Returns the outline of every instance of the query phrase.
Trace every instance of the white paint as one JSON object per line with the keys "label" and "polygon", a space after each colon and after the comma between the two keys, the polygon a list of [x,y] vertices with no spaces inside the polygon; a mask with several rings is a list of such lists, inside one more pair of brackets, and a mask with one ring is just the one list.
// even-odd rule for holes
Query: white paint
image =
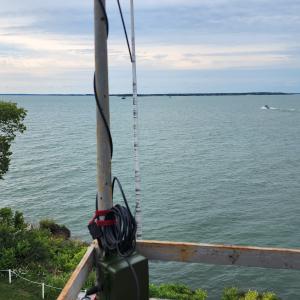
{"label": "white paint", "polygon": [[134,5],[133,0],[130,1],[131,13],[131,43],[132,65],[132,75],[133,83],[132,81],[133,89],[133,120],[134,142],[134,158],[135,180],[136,209],[136,213],[135,217],[137,225],[137,239],[142,239],[142,223],[141,200],[141,180],[140,175],[139,152],[139,135],[138,112],[138,104],[137,87],[136,64],[135,39],[135,34],[134,11]]}

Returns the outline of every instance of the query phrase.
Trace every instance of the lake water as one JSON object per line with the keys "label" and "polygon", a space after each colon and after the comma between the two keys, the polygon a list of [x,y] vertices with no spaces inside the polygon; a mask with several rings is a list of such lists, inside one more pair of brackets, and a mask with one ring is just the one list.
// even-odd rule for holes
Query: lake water
{"label": "lake water", "polygon": [[[140,98],[140,151],[142,186],[143,238],[149,239],[282,247],[300,247],[300,94],[290,96],[150,97]],[[42,218],[52,218],[67,225],[72,231],[73,236],[90,241],[86,225],[94,210],[96,185],[95,154],[95,104],[92,96],[1,96],[2,99],[15,101],[28,110],[26,120],[27,130],[25,134],[18,136],[14,145],[10,171],[0,183],[0,206],[9,206],[23,211],[28,221],[35,222]],[[165,263],[150,263],[151,282],[175,282],[188,283],[192,288],[201,287],[208,290],[210,299],[219,299],[223,287],[236,286],[245,289],[273,290],[286,300],[300,300],[300,271],[293,271],[197,264]],[[111,122],[114,145],[113,174],[118,176],[130,201],[134,207],[132,108],[131,100],[111,96]],[[265,104],[278,109],[260,109]]]}

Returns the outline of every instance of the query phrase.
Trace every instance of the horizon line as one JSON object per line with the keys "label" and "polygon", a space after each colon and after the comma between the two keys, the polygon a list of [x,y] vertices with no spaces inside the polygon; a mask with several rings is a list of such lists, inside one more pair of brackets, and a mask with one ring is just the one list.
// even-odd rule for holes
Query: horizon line
{"label": "horizon line", "polygon": [[[220,92],[202,93],[196,92],[186,93],[182,92],[184,93],[140,93],[137,95],[141,97],[148,96],[223,96],[230,95],[234,96],[243,95],[293,95],[300,94],[300,92]],[[0,96],[94,96],[94,93],[0,93]],[[132,96],[132,93],[111,93],[113,94],[109,94],[109,96],[113,96],[128,97]]]}

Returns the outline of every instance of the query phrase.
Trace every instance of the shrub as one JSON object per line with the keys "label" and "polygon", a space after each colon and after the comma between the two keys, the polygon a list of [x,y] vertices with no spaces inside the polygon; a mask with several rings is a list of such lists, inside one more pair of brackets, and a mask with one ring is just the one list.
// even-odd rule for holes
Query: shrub
{"label": "shrub", "polygon": [[247,300],[257,300],[259,299],[259,295],[257,291],[249,290],[245,295],[244,299]]}
{"label": "shrub", "polygon": [[239,291],[236,287],[232,287],[230,288],[225,288],[221,299],[224,300],[280,300],[280,298],[275,295],[275,294],[271,292],[267,292],[260,294],[256,291],[250,289],[247,293]]}
{"label": "shrub", "polygon": [[0,224],[8,227],[12,226],[13,222],[13,213],[11,209],[7,207],[0,209]]}
{"label": "shrub", "polygon": [[262,294],[262,300],[280,300],[280,298],[273,293],[271,292],[266,292]]}
{"label": "shrub", "polygon": [[22,213],[18,211],[16,211],[14,217],[14,225],[15,229],[24,229],[26,226],[27,225],[24,220],[23,213]]}
{"label": "shrub", "polygon": [[0,211],[0,254],[0,269],[19,268],[26,270],[30,269],[37,271],[41,274],[47,273],[60,274],[73,271],[79,262],[86,249],[86,245],[81,242],[70,240],[66,240],[51,234],[51,229],[56,228],[63,228],[68,230],[65,226],[61,226],[48,219],[40,224],[42,229],[36,228],[26,229],[27,225],[24,221],[23,214],[19,212],[14,212],[9,208],[2,208]]}
{"label": "shrub", "polygon": [[41,229],[48,230],[49,230],[50,233],[56,236],[58,236],[66,239],[70,238],[71,234],[70,230],[66,227],[67,226],[57,224],[54,220],[50,219],[43,219],[45,220],[41,220],[39,224]]}
{"label": "shrub", "polygon": [[201,289],[198,289],[194,291],[190,289],[185,285],[181,284],[162,284],[158,286],[152,284],[151,283],[149,287],[150,291],[150,296],[153,297],[172,299],[185,300],[205,300],[207,297],[207,292]]}
{"label": "shrub", "polygon": [[230,287],[232,288],[228,288],[224,289],[223,294],[221,299],[224,300],[239,300],[240,296],[238,289],[234,287]]}

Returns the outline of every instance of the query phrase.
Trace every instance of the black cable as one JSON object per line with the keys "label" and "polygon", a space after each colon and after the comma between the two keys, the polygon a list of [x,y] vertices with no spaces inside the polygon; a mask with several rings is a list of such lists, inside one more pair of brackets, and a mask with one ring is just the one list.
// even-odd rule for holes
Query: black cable
{"label": "black cable", "polygon": [[126,39],[128,49],[131,62],[133,62],[132,54],[130,46],[128,37],[125,23],[121,7],[120,2],[121,1],[117,0],[119,10],[122,22],[122,24],[124,32]]}
{"label": "black cable", "polygon": [[[109,139],[111,151],[111,159],[113,156],[113,143],[111,134],[109,126],[104,114],[102,107],[101,107],[97,92],[96,79],[96,75],[94,72],[94,82],[93,84],[95,97],[97,106],[100,114],[103,120]],[[133,62],[131,50],[128,37],[125,23],[120,2],[121,1],[117,0],[119,10],[126,39],[128,49],[131,62]],[[106,26],[107,33],[107,37],[108,37],[109,31],[109,23],[107,15],[106,10],[101,0],[98,0],[99,3],[103,14]]]}
{"label": "black cable", "polygon": [[111,134],[109,126],[104,114],[102,107],[101,107],[97,92],[96,81],[96,75],[94,72],[94,78],[93,83],[94,89],[94,93],[96,101],[96,104],[98,108],[98,110],[101,116],[105,126],[109,140],[111,152],[111,159],[113,155],[113,143]]}
{"label": "black cable", "polygon": [[109,24],[107,15],[106,10],[101,0],[98,0],[99,3],[103,14],[104,15],[104,19],[106,24],[107,38],[109,34]]}
{"label": "black cable", "polygon": [[[105,220],[114,220],[117,222],[113,225],[100,227],[101,233],[99,241],[106,254],[114,253],[115,252],[126,261],[133,275],[136,287],[137,299],[138,300],[140,299],[140,288],[139,284],[138,277],[135,270],[128,259],[134,252],[136,247],[136,233],[137,227],[135,219],[132,214],[125,194],[121,184],[118,178],[114,176],[112,183],[112,197],[114,193],[115,182],[117,182],[119,188],[124,202],[126,207],[122,206],[118,204],[111,208],[110,212],[105,216]],[[98,206],[96,200],[96,208]]]}
{"label": "black cable", "polygon": [[118,178],[114,176],[112,183],[112,198],[114,193],[115,182],[117,182],[119,188],[124,202],[126,206],[126,208],[116,204],[112,209],[111,217],[109,214],[104,219],[116,219],[116,224],[112,226],[104,227],[103,235],[106,239],[101,239],[102,245],[103,245],[111,250],[116,250],[119,256],[123,257],[127,263],[133,275],[136,286],[137,300],[141,299],[140,298],[140,290],[138,278],[136,272],[128,259],[128,257],[132,255],[135,250],[136,246],[136,233],[137,227],[135,219],[132,214],[125,194],[121,184]]}
{"label": "black cable", "polygon": [[[127,258],[135,252],[136,244],[136,233],[137,227],[135,219],[132,214],[130,209],[124,192],[121,184],[118,178],[114,176],[112,183],[112,198],[116,181],[117,183],[122,195],[126,208],[118,204],[113,207],[110,212],[105,216],[105,220],[116,220],[115,224],[111,226],[105,226],[101,228],[102,233],[97,242],[101,242],[101,246],[104,250],[106,254],[115,250],[119,256],[124,258],[131,270],[136,284],[137,296],[137,300],[140,300],[140,289],[137,275],[133,267]],[[99,100],[96,83],[96,75],[94,72],[94,77],[93,84],[96,103],[99,112],[101,116],[106,129],[109,140],[111,152],[111,159],[113,155],[113,143],[110,129]],[[121,17],[131,62],[132,62],[132,56],[125,24],[119,0],[117,0]],[[98,0],[103,14],[106,25],[107,37],[109,33],[109,23],[105,8],[101,0]],[[96,198],[96,210],[98,210],[98,206],[97,195]]]}
{"label": "black cable", "polygon": [[[113,155],[113,145],[112,138],[109,126],[104,114],[102,107],[101,107],[97,92],[96,79],[96,74],[94,73],[93,85],[95,98],[96,100],[96,104],[98,108],[98,110],[101,116],[103,121],[109,138],[111,153],[111,159]],[[97,0],[100,5],[104,18],[106,26],[107,36],[108,38],[109,30],[109,23],[107,15],[106,10],[101,0]]]}
{"label": "black cable", "polygon": [[[115,182],[117,182],[119,188],[126,206],[126,208],[119,205],[117,205],[112,208],[112,212],[107,215],[105,219],[116,219],[117,223],[113,226],[110,226],[102,228],[103,233],[102,236],[101,243],[104,250],[109,251],[116,250],[119,255],[123,257],[129,256],[134,252],[136,244],[136,232],[137,228],[135,219],[132,214],[129,207],[126,197],[121,184],[117,177],[114,177],[112,183],[112,192],[113,194]],[[97,91],[96,80],[96,74],[94,74],[94,79],[93,83],[96,102],[97,107],[99,112],[101,116],[106,129],[109,140],[111,151],[111,158],[113,155],[113,143],[111,134],[109,126],[100,103]],[[103,13],[105,20],[107,28],[107,34],[108,32],[108,19],[105,8],[101,0],[98,0]],[[125,25],[119,1],[118,0],[119,8],[120,12],[125,31],[126,31]],[[97,197],[96,198],[96,208],[98,211],[98,206]],[[127,41],[128,43],[128,37],[126,32]]]}
{"label": "black cable", "polygon": [[140,300],[140,288],[138,278],[136,272],[133,267],[132,265],[127,258],[124,258],[128,265],[131,270],[132,273],[135,281],[136,287],[137,296],[137,300]]}
{"label": "black cable", "polygon": [[135,250],[136,244],[136,233],[137,227],[135,219],[132,214],[129,207],[126,197],[120,182],[118,178],[114,176],[112,183],[112,192],[114,189],[115,183],[116,181],[121,192],[126,207],[122,206],[118,204],[111,208],[111,212],[106,215],[105,220],[116,220],[116,224],[109,226],[105,226],[101,228],[102,230],[101,244],[105,252],[111,252],[116,251],[120,257],[127,257],[133,254]]}
{"label": "black cable", "polygon": [[121,184],[118,178],[116,177],[114,177],[112,183],[112,197],[113,199],[113,195],[115,182],[117,182],[119,188],[122,195],[123,199],[128,211],[129,211],[131,218],[133,218],[134,220],[132,213],[131,215],[131,211],[129,207],[127,199]]}

